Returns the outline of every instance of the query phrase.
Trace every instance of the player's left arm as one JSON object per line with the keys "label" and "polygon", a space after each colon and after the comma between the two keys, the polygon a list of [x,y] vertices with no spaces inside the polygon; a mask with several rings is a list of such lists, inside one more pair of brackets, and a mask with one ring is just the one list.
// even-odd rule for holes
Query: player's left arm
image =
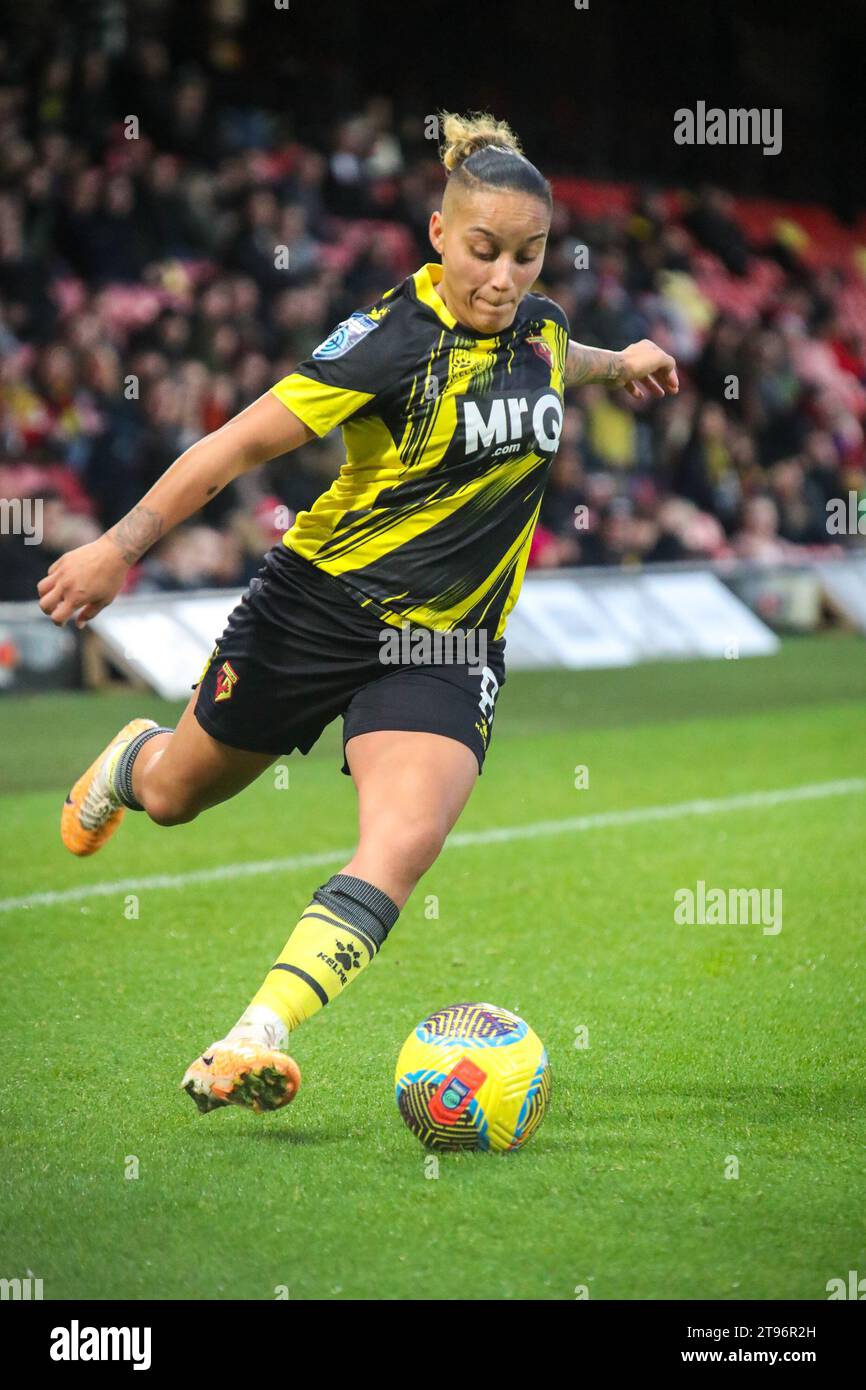
{"label": "player's left arm", "polygon": [[614,387],[624,387],[633,397],[642,398],[648,393],[657,397],[677,393],[679,388],[675,359],[651,340],[643,339],[618,352],[591,347],[569,340],[566,360],[565,387],[596,383]]}

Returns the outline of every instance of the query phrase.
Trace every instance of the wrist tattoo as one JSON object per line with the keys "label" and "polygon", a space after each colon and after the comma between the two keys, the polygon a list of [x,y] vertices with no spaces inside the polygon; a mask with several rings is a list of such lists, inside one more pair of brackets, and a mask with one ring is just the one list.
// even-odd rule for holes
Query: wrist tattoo
{"label": "wrist tattoo", "polygon": [[141,557],[159,538],[163,530],[163,520],[157,513],[146,507],[139,505],[106,533],[119,550],[125,562],[130,565],[136,563]]}
{"label": "wrist tattoo", "polygon": [[623,385],[627,378],[627,373],[621,352],[611,352],[608,367],[608,375],[606,378],[607,383],[613,385]]}

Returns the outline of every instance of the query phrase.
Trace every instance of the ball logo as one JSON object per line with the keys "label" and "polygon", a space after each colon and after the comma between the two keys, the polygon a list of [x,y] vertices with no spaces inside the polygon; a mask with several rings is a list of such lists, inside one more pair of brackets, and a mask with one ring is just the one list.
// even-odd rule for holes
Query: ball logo
{"label": "ball logo", "polygon": [[469,1104],[472,1098],[486,1079],[486,1074],[467,1057],[463,1057],[443,1081],[429,1102],[429,1112],[435,1122],[447,1124],[452,1123],[460,1117]]}

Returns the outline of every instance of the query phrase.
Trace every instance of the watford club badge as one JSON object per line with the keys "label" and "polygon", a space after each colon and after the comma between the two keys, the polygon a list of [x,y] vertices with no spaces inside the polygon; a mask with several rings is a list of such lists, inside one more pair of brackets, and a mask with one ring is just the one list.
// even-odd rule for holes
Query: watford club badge
{"label": "watford club badge", "polygon": [[215,702],[226,700],[230,698],[239,677],[229,661],[225,661],[217,674],[215,685]]}
{"label": "watford club badge", "polygon": [[553,359],[550,345],[546,342],[542,336],[529,336],[526,340],[532,347],[534,352],[544,361],[549,368],[552,368]]}

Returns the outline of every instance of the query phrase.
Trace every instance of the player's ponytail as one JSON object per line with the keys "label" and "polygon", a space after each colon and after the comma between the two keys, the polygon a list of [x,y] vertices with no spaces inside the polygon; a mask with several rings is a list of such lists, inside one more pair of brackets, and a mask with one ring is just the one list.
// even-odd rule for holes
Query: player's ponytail
{"label": "player's ponytail", "polygon": [[488,113],[475,112],[464,115],[440,110],[438,114],[440,134],[440,158],[449,176],[448,185],[474,188],[480,184],[533,194],[538,197],[551,209],[553,201],[551,186],[541,173],[523,154],[518,138],[507,122],[498,120]]}

